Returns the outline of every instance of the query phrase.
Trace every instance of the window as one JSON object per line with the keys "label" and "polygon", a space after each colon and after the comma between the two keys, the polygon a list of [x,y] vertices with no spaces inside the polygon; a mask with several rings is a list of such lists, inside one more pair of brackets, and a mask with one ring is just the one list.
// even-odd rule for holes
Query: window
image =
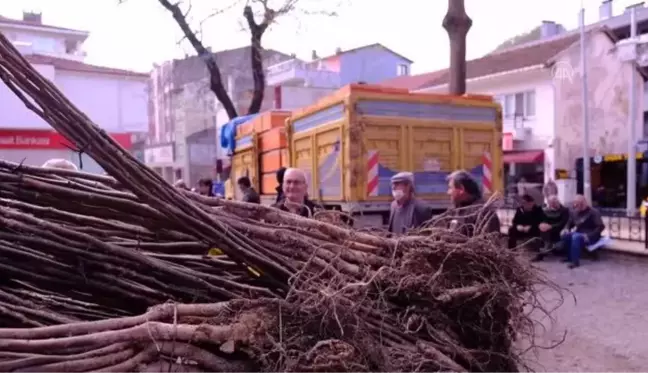
{"label": "window", "polygon": [[536,98],[535,91],[530,91],[525,93],[525,102],[524,111],[525,117],[534,117],[536,114]]}
{"label": "window", "polygon": [[505,118],[512,118],[516,116],[521,116],[524,118],[530,118],[536,116],[536,102],[535,91],[520,92],[512,94],[507,94],[502,97],[504,98],[499,100],[502,107],[503,113]]}
{"label": "window", "polygon": [[409,66],[406,64],[399,64],[397,67],[397,75],[400,76],[408,76],[409,74]]}
{"label": "window", "polygon": [[505,118],[510,118],[514,116],[515,112],[515,95],[506,95],[504,99],[503,109],[504,113]]}

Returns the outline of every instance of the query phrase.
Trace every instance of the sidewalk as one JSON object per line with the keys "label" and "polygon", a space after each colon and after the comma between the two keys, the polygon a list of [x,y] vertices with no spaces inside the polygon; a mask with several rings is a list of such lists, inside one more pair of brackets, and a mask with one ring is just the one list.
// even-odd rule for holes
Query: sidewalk
{"label": "sidewalk", "polygon": [[[635,255],[648,256],[648,250],[645,246],[645,242],[637,240],[633,240],[617,238],[612,238],[612,241],[606,245],[603,249],[616,252]],[[502,224],[502,233],[507,235],[508,228],[510,225],[510,220],[513,215],[513,210],[498,210],[498,215]],[[638,232],[634,232],[632,228],[625,224],[623,224],[616,228],[618,232],[617,237],[637,237]],[[607,228],[610,226],[609,219],[608,217],[602,217]],[[607,229],[602,233],[605,235],[609,235]],[[641,232],[641,237],[643,240],[643,232]]]}

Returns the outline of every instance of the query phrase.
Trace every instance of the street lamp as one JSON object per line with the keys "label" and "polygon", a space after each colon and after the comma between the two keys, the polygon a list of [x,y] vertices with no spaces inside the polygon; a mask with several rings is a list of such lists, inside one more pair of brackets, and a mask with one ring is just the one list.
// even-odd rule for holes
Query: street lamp
{"label": "street lamp", "polygon": [[590,150],[589,131],[589,96],[586,51],[585,15],[585,10],[581,1],[581,7],[579,20],[580,30],[580,55],[581,59],[580,63],[582,90],[582,114],[583,136],[583,194],[587,201],[591,204],[592,200],[591,183]]}

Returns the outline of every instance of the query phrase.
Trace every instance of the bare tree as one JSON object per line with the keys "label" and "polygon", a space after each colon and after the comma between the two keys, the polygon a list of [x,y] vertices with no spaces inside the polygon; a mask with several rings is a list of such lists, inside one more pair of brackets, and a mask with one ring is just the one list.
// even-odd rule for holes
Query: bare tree
{"label": "bare tree", "polygon": [[[266,78],[263,64],[262,45],[262,38],[270,26],[276,22],[277,18],[295,11],[300,0],[286,0],[278,7],[273,7],[269,4],[269,0],[245,0],[242,14],[250,34],[251,58],[250,63],[254,83],[252,99],[247,110],[247,114],[254,114],[259,112],[262,107],[266,85]],[[170,12],[174,20],[180,28],[184,36],[204,62],[210,76],[209,85],[211,90],[222,105],[230,119],[237,117],[239,114],[224,85],[221,71],[214,55],[203,43],[199,37],[199,33],[190,26],[187,17],[191,8],[190,3],[185,13],[181,8],[181,2],[168,0],[157,0],[161,5]]]}

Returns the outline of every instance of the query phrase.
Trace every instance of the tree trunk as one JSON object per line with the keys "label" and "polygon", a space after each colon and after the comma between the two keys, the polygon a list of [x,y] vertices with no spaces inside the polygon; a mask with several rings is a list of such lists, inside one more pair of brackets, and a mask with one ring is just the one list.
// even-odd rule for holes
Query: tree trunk
{"label": "tree trunk", "polygon": [[206,49],[202,43],[191,29],[187,21],[185,16],[177,4],[173,4],[168,0],[159,0],[160,4],[169,11],[187,39],[197,53],[203,60],[210,76],[210,88],[214,93],[219,101],[223,106],[227,113],[229,118],[232,119],[238,116],[236,109],[223,83],[221,73],[214,57],[213,53]]}
{"label": "tree trunk", "polygon": [[261,109],[264,97],[266,86],[264,68],[262,58],[261,35],[258,35],[253,32],[251,38],[251,64],[254,86],[253,96],[247,114],[257,114]]}
{"label": "tree trunk", "polygon": [[448,0],[448,10],[443,22],[443,26],[446,30],[448,34],[450,42],[450,64],[449,73],[450,77],[449,86],[449,93],[453,95],[462,95],[466,93],[466,36],[472,25],[472,21],[466,13],[464,0]]}
{"label": "tree trunk", "polygon": [[262,37],[268,26],[269,22],[268,15],[261,24],[257,24],[254,19],[252,10],[250,6],[246,6],[244,9],[244,17],[246,18],[251,34],[251,68],[253,77],[254,87],[253,95],[247,114],[255,114],[260,111],[263,103],[266,85],[261,42]]}

